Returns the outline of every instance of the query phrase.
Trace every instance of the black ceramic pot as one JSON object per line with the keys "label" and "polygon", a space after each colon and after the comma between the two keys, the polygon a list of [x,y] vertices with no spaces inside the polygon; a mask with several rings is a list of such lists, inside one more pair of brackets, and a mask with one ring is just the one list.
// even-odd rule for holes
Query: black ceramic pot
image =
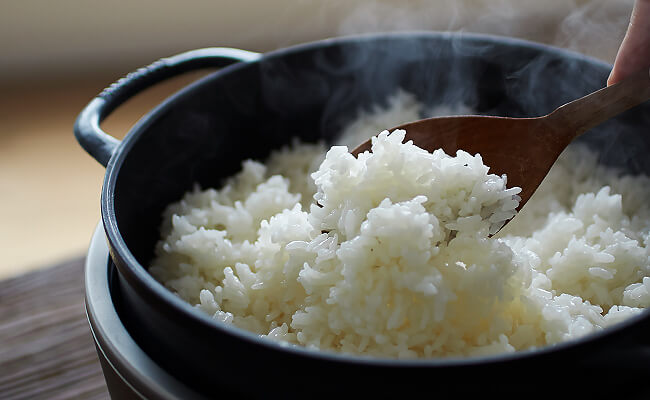
{"label": "black ceramic pot", "polygon": [[[262,55],[231,49],[205,49],[163,59],[117,82],[89,103],[78,118],[74,131],[83,148],[107,168],[101,199],[102,221],[117,272],[116,287],[125,327],[140,347],[168,373],[203,394],[215,397],[228,393],[265,397],[287,397],[353,394],[391,396],[411,390],[434,394],[446,389],[455,393],[482,392],[491,387],[525,388],[544,376],[544,390],[559,390],[569,381],[579,393],[614,391],[620,395],[623,381],[637,382],[650,365],[649,348],[643,347],[650,319],[647,311],[608,330],[577,340],[541,349],[486,357],[405,361],[361,358],[283,346],[239,329],[217,323],[182,301],[147,274],[165,205],[177,200],[197,182],[203,187],[218,186],[222,179],[236,172],[245,158],[262,158],[296,136],[305,141],[331,140],[360,108],[383,102],[399,88],[407,90],[428,106],[463,102],[481,113],[517,117],[538,116],[603,86],[611,66],[594,59],[547,46],[507,38],[465,34],[411,33],[340,38],[293,47]],[[645,104],[617,117],[579,138],[600,152],[600,162],[624,168],[630,173],[650,173],[649,104]],[[137,92],[168,77],[197,68],[226,66],[180,91],[142,118],[120,143],[100,130],[99,123],[117,106]],[[584,377],[598,377],[597,386]]]}

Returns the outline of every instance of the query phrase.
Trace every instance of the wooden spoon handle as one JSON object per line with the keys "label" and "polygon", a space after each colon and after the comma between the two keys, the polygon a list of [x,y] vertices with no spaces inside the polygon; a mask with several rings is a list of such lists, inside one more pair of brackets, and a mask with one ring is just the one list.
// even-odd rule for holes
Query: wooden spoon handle
{"label": "wooden spoon handle", "polygon": [[562,130],[571,130],[573,134],[572,139],[605,121],[625,111],[650,99],[650,69],[643,69],[620,82],[563,105],[547,116],[551,123]]}

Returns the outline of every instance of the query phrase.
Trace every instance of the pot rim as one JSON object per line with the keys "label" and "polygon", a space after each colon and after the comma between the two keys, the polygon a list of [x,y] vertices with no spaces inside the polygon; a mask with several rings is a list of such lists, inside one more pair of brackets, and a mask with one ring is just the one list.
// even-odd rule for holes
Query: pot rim
{"label": "pot rim", "polygon": [[588,334],[582,337],[555,344],[507,353],[479,356],[403,360],[391,358],[362,356],[309,349],[303,346],[276,342],[240,328],[215,321],[175,295],[150,275],[145,267],[138,262],[127,246],[119,231],[114,210],[115,185],[122,165],[129,151],[154,120],[207,82],[220,78],[260,62],[314,49],[351,43],[361,43],[400,39],[430,39],[457,40],[511,47],[519,47],[548,54],[555,54],[608,71],[612,66],[601,60],[568,50],[548,45],[515,38],[475,33],[429,32],[416,31],[412,32],[365,34],[333,38],[301,44],[265,53],[257,60],[245,63],[236,63],[197,80],[166,99],[141,118],[131,129],[117,147],[107,165],[101,196],[101,212],[104,229],[110,245],[110,253],[120,274],[144,297],[171,307],[177,313],[183,315],[205,328],[236,337],[250,345],[261,346],[274,351],[289,352],[301,357],[310,357],[332,362],[360,364],[376,366],[413,368],[462,367],[488,363],[499,364],[547,355],[560,351],[573,349],[614,336],[648,318],[650,313],[648,309],[609,328]]}

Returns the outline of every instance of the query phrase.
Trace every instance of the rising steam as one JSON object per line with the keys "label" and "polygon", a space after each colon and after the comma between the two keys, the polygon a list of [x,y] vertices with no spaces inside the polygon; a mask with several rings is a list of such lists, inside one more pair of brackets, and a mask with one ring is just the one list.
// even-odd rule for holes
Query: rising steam
{"label": "rising steam", "polygon": [[377,0],[371,1],[354,2],[354,6],[340,24],[339,35],[386,31],[428,30],[474,32],[516,37],[563,47],[612,62],[625,32],[633,4],[633,0],[425,0],[402,1]]}

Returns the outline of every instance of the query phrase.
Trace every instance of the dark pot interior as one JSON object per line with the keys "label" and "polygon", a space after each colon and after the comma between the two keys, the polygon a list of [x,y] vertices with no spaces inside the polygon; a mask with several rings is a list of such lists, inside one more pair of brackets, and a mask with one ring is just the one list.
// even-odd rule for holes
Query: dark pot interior
{"label": "dark pot interior", "polygon": [[[544,115],[564,103],[604,86],[609,69],[607,64],[558,49],[497,37],[437,34],[402,34],[340,39],[312,44],[271,53],[252,63],[231,66],[188,87],[145,117],[128,135],[108,167],[102,202],[103,219],[114,259],[119,269],[120,306],[128,329],[144,349],[170,372],[207,393],[217,395],[223,390],[255,394],[282,393],[280,384],[295,385],[297,392],[337,393],[343,387],[353,387],[361,393],[398,394],[406,387],[425,390],[435,383],[469,374],[483,380],[505,371],[512,373],[562,365],[567,368],[603,367],[604,350],[632,342],[647,323],[647,313],[606,333],[541,351],[469,360],[427,360],[412,363],[324,355],[300,349],[287,350],[235,329],[220,326],[181,302],[143,272],[151,260],[164,207],[198,183],[203,187],[218,186],[223,179],[239,170],[241,161],[248,158],[261,159],[296,136],[305,141],[333,141],[341,128],[355,116],[358,110],[382,102],[399,88],[414,94],[428,106],[463,102],[481,113],[517,117]],[[650,107],[646,104],[602,125],[579,138],[600,151],[601,162],[637,173],[650,173],[650,138],[647,134]],[[465,386],[458,390],[480,390]]]}

